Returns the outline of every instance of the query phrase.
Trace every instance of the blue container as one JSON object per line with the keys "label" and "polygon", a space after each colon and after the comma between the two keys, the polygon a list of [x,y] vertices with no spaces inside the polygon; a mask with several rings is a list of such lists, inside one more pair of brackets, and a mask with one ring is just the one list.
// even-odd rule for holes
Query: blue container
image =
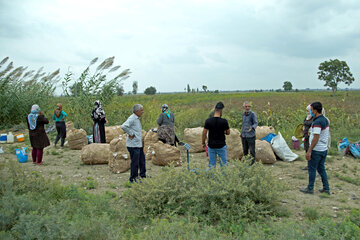
{"label": "blue container", "polygon": [[28,149],[27,147],[23,147],[22,150],[18,149],[16,149],[16,155],[19,162],[20,163],[24,163],[28,161]]}
{"label": "blue container", "polygon": [[1,134],[0,137],[0,143],[6,143],[7,141],[7,134]]}

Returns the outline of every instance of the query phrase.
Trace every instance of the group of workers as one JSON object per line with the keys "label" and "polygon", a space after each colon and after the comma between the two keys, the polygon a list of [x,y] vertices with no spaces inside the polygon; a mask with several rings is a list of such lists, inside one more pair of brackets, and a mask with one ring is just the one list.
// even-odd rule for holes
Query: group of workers
{"label": "group of workers", "polygon": [[[309,178],[309,183],[307,187],[299,189],[302,193],[314,194],[314,184],[317,171],[321,177],[324,188],[318,191],[330,194],[330,190],[325,167],[325,161],[327,154],[330,138],[329,125],[329,121],[324,115],[322,104],[319,102],[314,102],[307,107],[307,116],[304,120],[304,146],[306,153],[307,167]],[[214,115],[206,119],[202,135],[202,147],[208,149],[209,159],[209,169],[216,167],[217,157],[219,158],[220,166],[228,166],[227,155],[226,139],[225,135],[230,135],[230,128],[227,120],[221,117],[225,106],[222,102],[218,102],[214,109]],[[130,154],[131,161],[130,170],[130,182],[141,182],[141,178],[146,178],[146,164],[142,141],[142,126],[140,120],[144,112],[142,104],[135,104],[132,109],[132,113],[121,127],[127,135],[126,146]],[[32,154],[33,164],[42,165],[43,149],[51,144],[50,143],[45,131],[44,125],[50,123],[38,105],[33,105],[30,113],[27,118],[30,140],[32,148]],[[243,148],[244,156],[251,155],[251,166],[255,163],[256,156],[255,151],[256,134],[255,130],[258,125],[257,117],[255,113],[250,110],[251,108],[250,102],[246,101],[243,104],[241,139]],[[176,145],[179,141],[175,133],[174,122],[175,124],[175,116],[169,109],[168,105],[164,104],[161,107],[161,112],[157,120],[158,127],[157,132],[159,140],[170,145]],[[96,101],[91,116],[94,122],[93,131],[93,143],[106,143],[105,128],[105,124],[108,122],[100,101]],[[66,136],[66,129],[65,120],[67,115],[62,109],[62,104],[57,104],[52,117],[56,124],[57,135],[55,141],[55,146],[61,138],[61,147],[63,147]]]}

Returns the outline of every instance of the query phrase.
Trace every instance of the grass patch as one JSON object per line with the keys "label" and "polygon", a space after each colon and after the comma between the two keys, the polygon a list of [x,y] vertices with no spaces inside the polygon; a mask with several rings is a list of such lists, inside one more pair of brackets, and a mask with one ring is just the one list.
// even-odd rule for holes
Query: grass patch
{"label": "grass patch", "polygon": [[338,173],[334,173],[335,176],[339,179],[346,182],[353,184],[357,186],[360,186],[360,178],[354,178],[347,176],[342,175]]}
{"label": "grass patch", "polygon": [[96,188],[98,184],[93,178],[89,177],[87,177],[87,180],[81,183],[80,186],[83,187],[88,190],[95,189],[96,189]]}
{"label": "grass patch", "polygon": [[305,215],[305,217],[309,220],[317,220],[319,218],[319,214],[317,210],[317,209],[309,207],[305,207],[304,209],[303,207],[303,211]]}

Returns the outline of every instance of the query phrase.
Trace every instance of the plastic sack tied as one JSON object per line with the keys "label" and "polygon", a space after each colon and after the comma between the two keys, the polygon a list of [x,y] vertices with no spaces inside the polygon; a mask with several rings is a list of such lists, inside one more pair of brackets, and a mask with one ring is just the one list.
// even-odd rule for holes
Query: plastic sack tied
{"label": "plastic sack tied", "polygon": [[271,145],[275,153],[281,160],[289,162],[296,160],[298,157],[298,155],[292,152],[290,148],[288,146],[285,140],[282,136],[280,132],[278,132],[278,135],[274,137],[271,141]]}

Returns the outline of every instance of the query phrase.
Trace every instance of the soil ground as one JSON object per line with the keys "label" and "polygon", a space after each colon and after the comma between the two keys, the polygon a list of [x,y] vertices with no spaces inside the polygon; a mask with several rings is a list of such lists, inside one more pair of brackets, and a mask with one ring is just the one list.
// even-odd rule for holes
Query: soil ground
{"label": "soil ground", "polygon": [[[288,162],[278,161],[274,164],[264,166],[271,171],[276,180],[285,184],[286,189],[280,202],[290,213],[290,218],[304,219],[304,207],[316,209],[321,215],[329,216],[336,218],[354,208],[360,208],[360,160],[349,156],[343,156],[339,155],[327,157],[326,165],[331,191],[331,195],[323,194],[317,191],[322,188],[321,180],[318,174],[315,183],[315,193],[312,195],[304,194],[299,191],[299,187],[306,187],[308,182],[308,172],[301,169],[306,165],[304,150],[295,150],[293,151],[301,157],[293,162]],[[32,174],[36,172],[48,179],[56,179],[63,184],[74,184],[85,188],[89,181],[95,182],[95,188],[86,190],[93,193],[103,193],[108,190],[115,193],[120,197],[123,191],[128,188],[129,171],[119,174],[113,174],[109,169],[108,165],[83,165],[80,156],[81,150],[72,150],[68,148],[55,148],[53,144],[44,150],[44,164],[40,166],[32,164],[31,155],[30,153],[28,163],[21,163],[27,173]],[[0,162],[11,161],[17,162],[15,153],[15,149],[25,146],[29,147],[29,141],[22,143],[4,144],[0,144],[4,151],[0,156]],[[200,164],[206,166],[208,162],[205,153],[190,154],[190,167]],[[153,165],[151,161],[147,161],[147,175],[154,177],[158,174],[162,167]],[[177,168],[180,171],[186,171],[186,151],[182,150],[182,157],[183,165]],[[54,138],[51,133],[49,137],[52,143]]]}

